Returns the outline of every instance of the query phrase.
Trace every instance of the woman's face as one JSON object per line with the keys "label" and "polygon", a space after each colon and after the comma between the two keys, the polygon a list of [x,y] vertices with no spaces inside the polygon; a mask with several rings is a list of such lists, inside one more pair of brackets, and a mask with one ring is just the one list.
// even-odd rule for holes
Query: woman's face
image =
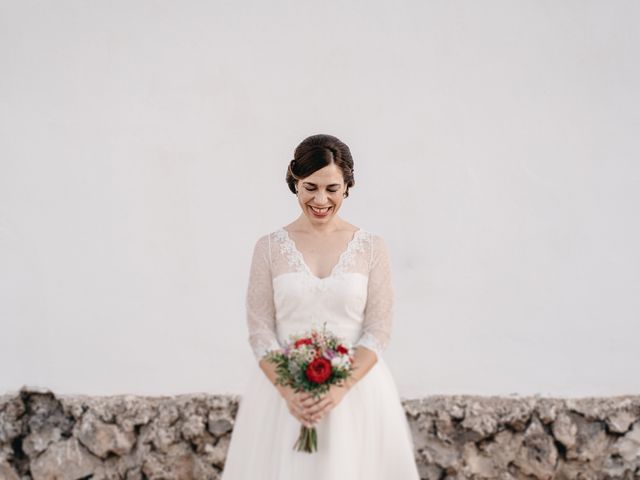
{"label": "woman's face", "polygon": [[[335,164],[330,164],[297,182],[298,200],[301,208],[311,223],[327,223],[336,215],[344,198],[343,194],[346,190],[346,186],[340,168]],[[318,207],[321,212],[314,212],[313,207]]]}

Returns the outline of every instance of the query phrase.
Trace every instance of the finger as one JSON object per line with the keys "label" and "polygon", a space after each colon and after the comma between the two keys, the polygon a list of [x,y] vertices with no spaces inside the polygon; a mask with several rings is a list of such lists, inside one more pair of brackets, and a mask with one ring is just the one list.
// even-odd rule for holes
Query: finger
{"label": "finger", "polygon": [[311,418],[314,423],[319,423],[317,422],[321,421],[324,416],[325,415],[321,412],[314,414]]}
{"label": "finger", "polygon": [[320,410],[318,411],[316,415],[320,415],[323,416],[330,411],[333,407],[333,402],[329,401],[328,402],[324,404]]}
{"label": "finger", "polygon": [[308,403],[301,403],[300,406],[301,410],[303,411],[305,415],[308,414],[309,410],[312,406],[312,404]]}
{"label": "finger", "polygon": [[307,406],[304,412],[308,415],[312,415],[314,414],[321,409],[323,404],[324,404],[324,401],[323,401]]}
{"label": "finger", "polygon": [[308,397],[308,398],[302,401],[301,404],[302,405],[306,408],[311,406],[315,404],[320,400],[312,397]]}
{"label": "finger", "polygon": [[328,404],[332,401],[328,398],[324,398],[319,402],[312,406],[307,409],[307,414],[309,414],[314,415],[321,411],[325,409]]}
{"label": "finger", "polygon": [[300,412],[298,414],[297,412],[295,416],[299,421],[299,422],[306,425],[308,423],[308,419],[306,415],[304,413]]}
{"label": "finger", "polygon": [[293,416],[302,424],[306,426],[306,418],[302,415],[298,413],[295,413]]}
{"label": "finger", "polygon": [[298,395],[298,401],[303,402],[305,402],[311,399],[312,397],[312,395],[308,393],[302,393]]}

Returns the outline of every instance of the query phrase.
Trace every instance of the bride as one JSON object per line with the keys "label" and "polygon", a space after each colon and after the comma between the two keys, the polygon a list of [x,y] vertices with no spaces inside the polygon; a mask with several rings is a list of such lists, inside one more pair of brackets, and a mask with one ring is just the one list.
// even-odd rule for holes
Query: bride
{"label": "bride", "polygon": [[[286,181],[291,192],[296,195],[302,213],[296,220],[258,238],[253,251],[246,298],[248,341],[256,359],[256,367],[241,398],[222,476],[222,480],[291,480],[295,479],[326,480],[339,476],[348,480],[419,480],[408,422],[393,378],[382,356],[390,340],[395,298],[392,281],[389,251],[383,237],[353,225],[337,215],[355,182],[352,155],[347,145],[333,135],[319,134],[308,137],[299,144],[287,169]],[[320,398],[276,384],[275,365],[265,358],[266,352],[281,348],[290,335],[304,332],[321,323],[354,346],[354,372],[342,386],[334,385]],[[317,428],[318,451],[313,453],[296,451],[294,447],[301,425]]]}

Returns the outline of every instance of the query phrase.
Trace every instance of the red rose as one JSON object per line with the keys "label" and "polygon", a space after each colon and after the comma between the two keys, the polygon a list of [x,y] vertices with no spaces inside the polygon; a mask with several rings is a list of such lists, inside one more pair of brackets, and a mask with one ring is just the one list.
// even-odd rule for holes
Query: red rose
{"label": "red rose", "polygon": [[308,338],[303,338],[298,340],[297,340],[294,345],[294,348],[298,348],[301,345],[305,344],[310,345],[312,344],[312,340]]}
{"label": "red rose", "polygon": [[308,379],[312,382],[320,384],[326,381],[330,376],[332,372],[332,366],[330,361],[323,357],[314,359],[312,362],[310,362],[306,370],[306,375]]}
{"label": "red rose", "polygon": [[341,345],[339,345],[336,350],[341,354],[346,354],[348,353],[348,349]]}

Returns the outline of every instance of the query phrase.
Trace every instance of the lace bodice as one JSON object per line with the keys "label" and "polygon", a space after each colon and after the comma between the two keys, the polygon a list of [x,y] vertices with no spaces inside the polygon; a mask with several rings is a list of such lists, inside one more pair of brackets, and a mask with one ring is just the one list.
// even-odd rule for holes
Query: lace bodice
{"label": "lace bodice", "polygon": [[300,333],[314,326],[321,327],[323,322],[327,321],[327,328],[349,341],[355,346],[362,346],[374,351],[379,357],[388,345],[392,327],[395,292],[393,287],[389,254],[385,240],[380,236],[362,229],[358,229],[328,276],[321,278],[313,275],[285,228],[261,236],[256,242],[253,251],[246,297],[246,312],[249,335],[248,339],[256,359],[260,360],[270,350],[280,348],[292,333]]}

